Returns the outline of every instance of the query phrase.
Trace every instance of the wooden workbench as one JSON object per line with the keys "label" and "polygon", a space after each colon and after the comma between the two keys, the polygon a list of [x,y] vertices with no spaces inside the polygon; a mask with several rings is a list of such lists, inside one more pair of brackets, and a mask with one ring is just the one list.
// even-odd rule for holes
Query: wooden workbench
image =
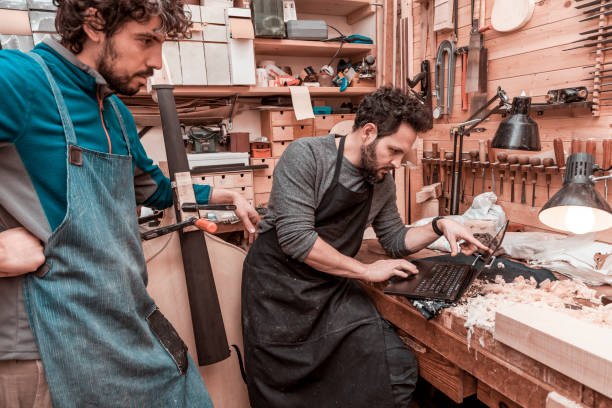
{"label": "wooden workbench", "polygon": [[[447,307],[440,315],[428,321],[413,307],[410,301],[403,297],[384,294],[378,285],[362,284],[383,316],[397,326],[403,339],[418,357],[420,375],[456,402],[461,402],[464,397],[477,394],[478,399],[491,407],[556,407],[561,405],[547,404],[547,397],[554,392],[586,407],[599,408],[612,408],[612,400],[601,394],[527,356],[495,340],[491,332],[475,327],[469,342],[465,318]],[[363,262],[370,263],[386,257],[369,251],[365,242],[356,258]],[[419,258],[433,255],[432,251],[421,251],[412,257]]]}

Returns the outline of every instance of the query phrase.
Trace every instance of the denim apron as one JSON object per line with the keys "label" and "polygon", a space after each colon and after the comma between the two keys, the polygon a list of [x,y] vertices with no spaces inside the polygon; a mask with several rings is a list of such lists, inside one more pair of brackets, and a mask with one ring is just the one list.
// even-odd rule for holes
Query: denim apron
{"label": "denim apron", "polygon": [[[390,408],[394,406],[381,316],[356,280],[321,272],[284,254],[279,244],[275,228],[259,235],[248,254],[243,267],[242,312],[246,368],[250,401],[253,408],[310,408],[315,407]],[[338,182],[343,158],[344,136],[339,145],[334,177],[315,213],[315,228],[320,238],[345,255],[353,258],[359,250],[369,214],[373,189],[370,184],[365,192],[353,192]]]}
{"label": "denim apron", "polygon": [[185,345],[172,326],[160,312],[146,290],[147,274],[138,230],[131,153],[126,128],[115,101],[109,99],[120,124],[129,155],[106,154],[78,147],[75,131],[61,92],[43,59],[36,54],[30,53],[46,74],[56,101],[64,129],[67,147],[67,212],[62,224],[53,232],[45,248],[46,264],[34,274],[25,275],[24,294],[30,322],[41,356],[54,407],[213,407],[197,367],[189,356]]}

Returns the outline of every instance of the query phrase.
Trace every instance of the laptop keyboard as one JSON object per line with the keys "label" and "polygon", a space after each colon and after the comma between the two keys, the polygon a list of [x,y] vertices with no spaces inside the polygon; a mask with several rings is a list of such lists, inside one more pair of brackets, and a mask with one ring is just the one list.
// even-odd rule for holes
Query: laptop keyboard
{"label": "laptop keyboard", "polygon": [[445,264],[437,264],[432,267],[433,276],[429,279],[423,280],[416,288],[416,294],[427,296],[442,296],[449,297],[458,287],[458,282],[463,282],[463,277],[468,269],[465,265]]}

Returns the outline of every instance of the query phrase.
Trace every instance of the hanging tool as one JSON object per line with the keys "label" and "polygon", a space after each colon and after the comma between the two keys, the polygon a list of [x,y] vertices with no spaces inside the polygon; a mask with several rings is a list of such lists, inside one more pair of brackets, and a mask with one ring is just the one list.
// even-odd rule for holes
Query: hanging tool
{"label": "hanging tool", "polygon": [[586,87],[575,87],[573,88],[568,88],[552,90],[547,91],[545,98],[546,102],[551,104],[568,103],[574,102],[585,101],[588,95],[588,91]]}
{"label": "hanging tool", "polygon": [[586,142],[586,153],[591,154],[593,157],[595,163],[597,163],[597,155],[596,157],[597,151],[597,144],[595,140],[596,139],[588,139]]}
{"label": "hanging tool", "polygon": [[[586,31],[579,33],[579,35],[585,35],[594,33],[598,33],[600,29],[599,28],[595,28],[597,29],[594,29]],[[606,31],[611,28],[612,28],[612,25],[608,25],[603,27],[602,26],[601,30]],[[596,37],[598,36],[593,36]]]}
{"label": "hanging tool", "polygon": [[489,166],[489,162],[486,159],[487,154],[486,145],[486,141],[484,140],[480,140],[478,141],[479,145],[479,158],[480,166],[482,170],[481,175],[481,193],[485,193],[485,172],[486,168]]}
{"label": "hanging tool", "polygon": [[[601,0],[596,0],[585,3],[583,3],[577,6],[575,6],[576,9],[580,9],[595,5],[597,5],[601,3]],[[609,3],[604,3],[607,4],[611,4]]]}
{"label": "hanging tool", "polygon": [[577,42],[588,41],[597,41],[600,36],[604,38],[606,38],[610,36],[612,36],[612,32],[608,32],[598,35],[594,35],[579,39],[568,43],[568,44],[579,43]]}
{"label": "hanging tool", "polygon": [[446,149],[440,149],[440,157],[439,161],[440,165],[440,171],[441,191],[442,197],[445,198],[445,188],[447,183],[446,172],[446,158],[445,160]]}
{"label": "hanging tool", "polygon": [[439,173],[438,168],[440,160],[439,146],[437,142],[433,142],[432,145],[432,184],[438,182],[439,180]]}
{"label": "hanging tool", "polygon": [[552,174],[556,174],[558,171],[558,167],[554,165],[555,163],[553,159],[551,158],[545,158],[543,161],[543,165],[545,169],[546,176],[547,192],[547,200],[551,199],[550,198],[550,190],[551,180]]}
{"label": "hanging tool", "polygon": [[471,163],[470,165],[472,174],[472,197],[474,197],[475,187],[475,176],[476,170],[479,166],[478,156],[480,151],[476,150],[470,150],[469,152]]}
{"label": "hanging tool", "polygon": [[612,14],[612,10],[609,11],[601,12],[590,16],[581,20],[578,21],[581,22],[592,20],[597,18],[602,15],[605,16]]}
{"label": "hanging tool", "polygon": [[454,160],[454,156],[452,152],[446,152],[445,154],[445,158],[448,164],[447,169],[447,181],[448,179],[447,186],[447,192],[450,198],[450,187],[452,183],[451,180],[451,174],[452,168],[451,164]]}
{"label": "hanging tool", "polygon": [[432,171],[431,172],[432,152],[430,151],[424,151],[423,153],[422,164],[423,170],[425,177],[425,185],[430,185],[431,181]]}
{"label": "hanging tool", "polygon": [[410,88],[415,88],[420,83],[421,91],[415,93],[424,103],[428,108],[431,113],[432,107],[432,96],[430,78],[430,64],[429,60],[423,60],[421,63],[421,72],[416,75],[414,79],[406,78],[406,80]]}
{"label": "hanging tool", "polygon": [[521,204],[526,204],[526,187],[527,175],[531,168],[529,156],[522,155],[519,157],[519,161],[521,173]]}
{"label": "hanging tool", "polygon": [[468,51],[468,46],[464,46],[457,49],[457,55],[461,57],[461,85],[462,107],[462,111],[468,111],[468,96],[466,90],[467,63]]}
{"label": "hanging tool", "polygon": [[494,152],[492,147],[491,146],[491,139],[489,139],[488,141],[487,139],[488,159],[489,164],[490,162],[491,173],[491,177],[492,193],[497,194],[496,188],[495,177],[495,168],[498,167],[499,163],[495,158]]}
{"label": "hanging tool", "polygon": [[[452,111],[454,89],[455,63],[456,49],[454,43],[448,40],[445,40],[439,45],[436,57],[435,80],[435,85],[436,107],[433,111],[433,115],[434,119],[439,119],[443,114],[450,115]],[[444,76],[446,70],[447,76],[446,86],[447,84],[446,101],[444,87],[445,83]],[[445,69],[445,53],[448,61],[448,67]]]}
{"label": "hanging tool", "polygon": [[555,158],[556,165],[560,168],[565,166],[565,154],[562,139],[558,138],[553,139],[553,143]]}
{"label": "hanging tool", "polygon": [[612,2],[607,2],[609,3],[600,4],[595,7],[592,8],[587,10],[583,10],[582,13],[585,14],[589,14],[591,13],[600,11],[602,7],[607,9],[612,7]]}
{"label": "hanging tool", "polygon": [[[582,142],[580,139],[574,138],[571,141],[571,154],[579,153],[584,151],[584,149],[582,147]],[[559,167],[562,167],[560,164]],[[554,139],[557,140],[559,139]]]}
{"label": "hanging tool", "polygon": [[509,163],[507,163],[508,158],[508,154],[505,152],[501,152],[497,154],[497,159],[499,163],[500,179],[500,196],[503,195],[504,179],[505,173],[506,171],[509,167]]}
{"label": "hanging tool", "polygon": [[230,204],[206,204],[188,203],[184,203],[180,208],[185,212],[195,212],[199,210],[218,211],[232,211],[236,209],[236,205]]}
{"label": "hanging tool", "polygon": [[475,19],[474,13],[475,11],[475,1],[471,0],[471,19],[472,27],[470,33],[470,38],[468,52],[468,69],[466,81],[466,92],[470,93],[478,91],[478,86],[479,74],[478,70],[480,65],[480,52],[483,47],[484,38],[482,34],[477,31],[479,30],[478,23],[478,19]]}
{"label": "hanging tool", "polygon": [[[461,202],[464,203],[465,201],[465,190],[467,177],[464,177],[463,180],[462,191],[461,198]],[[471,167],[471,161],[468,159],[464,160],[462,160],[463,166],[468,168]],[[467,175],[467,169],[466,169],[464,171]]]}
{"label": "hanging tool", "polygon": [[[603,142],[603,155],[602,166],[605,172],[612,166],[612,139],[604,139]],[[607,179],[604,179],[604,192],[606,200],[608,199]]]}
{"label": "hanging tool", "polygon": [[538,173],[543,173],[545,169],[544,170],[544,166],[541,163],[541,159],[537,157],[531,157],[530,159],[530,163],[532,167],[534,170],[532,177],[531,184],[532,182],[532,203],[531,207],[534,208],[535,206],[535,198],[536,186],[538,178]]}
{"label": "hanging tool", "polygon": [[577,46],[564,49],[561,51],[566,51],[578,49],[583,48],[587,48],[594,47],[600,45],[612,43],[612,39],[608,39],[606,40],[602,40]]}
{"label": "hanging tool", "polygon": [[511,191],[511,202],[514,202],[515,190],[515,183],[516,173],[519,169],[520,168],[520,164],[518,162],[518,156],[514,155],[509,155],[508,158],[509,167],[510,171]]}

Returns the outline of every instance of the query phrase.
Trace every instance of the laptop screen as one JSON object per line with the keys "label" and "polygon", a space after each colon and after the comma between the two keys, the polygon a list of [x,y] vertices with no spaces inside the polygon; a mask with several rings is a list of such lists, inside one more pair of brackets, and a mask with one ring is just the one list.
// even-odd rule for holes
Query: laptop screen
{"label": "laptop screen", "polygon": [[490,262],[493,255],[500,247],[504,237],[509,221],[507,220],[504,224],[499,230],[491,242],[490,246],[491,252],[485,256],[481,258],[484,263],[485,266]]}

